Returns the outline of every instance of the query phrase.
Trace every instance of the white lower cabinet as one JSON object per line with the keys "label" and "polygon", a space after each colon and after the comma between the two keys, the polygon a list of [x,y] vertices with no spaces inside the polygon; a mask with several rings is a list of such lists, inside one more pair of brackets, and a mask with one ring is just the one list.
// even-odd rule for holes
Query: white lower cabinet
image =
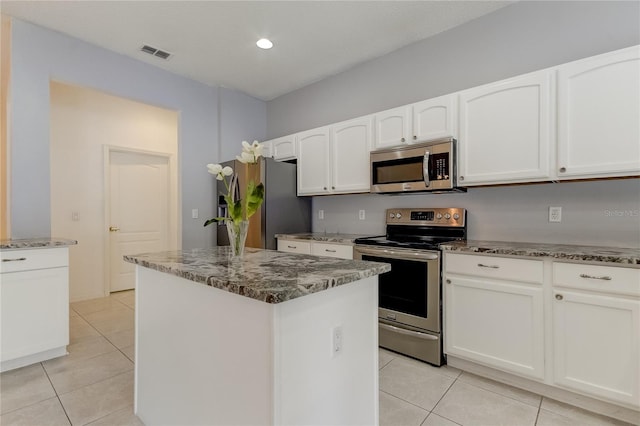
{"label": "white lower cabinet", "polygon": [[[544,378],[544,327],[543,290],[540,283],[526,283],[514,281],[510,279],[500,279],[501,265],[493,265],[490,258],[477,256],[462,256],[475,260],[475,264],[483,265],[499,278],[488,278],[484,276],[464,276],[447,270],[444,288],[445,308],[445,353],[463,358],[530,378],[540,379]],[[530,262],[534,267],[542,262],[516,260],[516,262]],[[458,256],[447,254],[447,263]],[[506,269],[510,269],[510,265],[506,265]]]}
{"label": "white lower cabinet", "polygon": [[53,249],[15,250],[0,253],[2,260],[2,269],[0,269],[1,341],[0,352],[1,372],[66,354],[66,346],[69,342],[69,327],[68,258],[68,248],[55,248]]}
{"label": "white lower cabinet", "polygon": [[325,256],[346,259],[353,259],[353,246],[346,244],[336,244],[324,242],[295,239],[285,239],[279,238],[277,247],[278,251],[303,254],[311,254],[319,256]]}
{"label": "white lower cabinet", "polygon": [[607,265],[557,262],[552,259],[534,260],[461,254],[444,252],[444,336],[445,354],[541,382],[548,385],[638,410],[640,406],[640,269]]}
{"label": "white lower cabinet", "polygon": [[640,407],[640,298],[640,270],[627,268],[601,267],[586,265],[554,263],[553,311],[554,383],[560,386],[613,401],[617,401]]}

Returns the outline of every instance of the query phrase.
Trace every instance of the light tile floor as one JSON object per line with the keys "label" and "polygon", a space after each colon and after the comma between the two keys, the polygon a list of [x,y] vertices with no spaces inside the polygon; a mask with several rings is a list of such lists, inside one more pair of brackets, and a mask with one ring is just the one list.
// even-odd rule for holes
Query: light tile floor
{"label": "light tile floor", "polygon": [[[69,355],[4,373],[0,377],[0,426],[18,425],[38,426],[53,425],[93,425],[112,426],[143,425],[133,412],[134,314],[134,291],[113,294],[109,297],[71,304]],[[621,422],[458,370],[448,366],[437,368],[380,348],[379,354],[380,376],[380,426],[452,426],[537,425],[542,426],[627,425]]]}

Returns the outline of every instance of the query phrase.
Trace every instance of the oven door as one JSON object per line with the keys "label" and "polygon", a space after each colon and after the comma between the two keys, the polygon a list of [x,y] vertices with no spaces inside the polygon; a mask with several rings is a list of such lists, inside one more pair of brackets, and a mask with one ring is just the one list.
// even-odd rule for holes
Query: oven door
{"label": "oven door", "polygon": [[391,264],[391,271],[379,275],[379,317],[386,322],[403,324],[437,333],[441,332],[440,311],[440,252],[436,251],[387,248],[356,245],[354,252],[354,258],[364,260],[383,262]]}

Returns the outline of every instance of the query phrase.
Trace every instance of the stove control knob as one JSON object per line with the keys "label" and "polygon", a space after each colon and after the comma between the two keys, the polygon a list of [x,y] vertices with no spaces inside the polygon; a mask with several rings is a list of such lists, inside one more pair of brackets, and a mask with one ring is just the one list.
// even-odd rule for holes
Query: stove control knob
{"label": "stove control knob", "polygon": [[395,215],[393,212],[389,214],[389,218],[393,219],[395,216]]}
{"label": "stove control knob", "polygon": [[453,217],[456,221],[457,220],[460,218],[460,215],[457,213],[454,213]]}
{"label": "stove control knob", "polygon": [[447,220],[451,218],[451,215],[448,213],[447,212],[444,216]]}
{"label": "stove control knob", "polygon": [[437,213],[436,216],[437,219],[442,219],[443,215],[441,213]]}
{"label": "stove control knob", "polygon": [[402,215],[399,211],[397,214],[396,212],[396,218],[399,219],[403,216]]}

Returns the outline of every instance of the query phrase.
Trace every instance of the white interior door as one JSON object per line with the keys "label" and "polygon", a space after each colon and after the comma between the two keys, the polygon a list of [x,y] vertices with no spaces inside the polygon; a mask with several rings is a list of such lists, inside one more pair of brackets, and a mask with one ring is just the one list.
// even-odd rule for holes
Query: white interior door
{"label": "white interior door", "polygon": [[135,270],[134,265],[123,261],[123,255],[168,250],[170,243],[170,187],[169,158],[155,155],[131,152],[112,151],[109,155],[109,245],[110,291],[113,292],[135,288]]}

